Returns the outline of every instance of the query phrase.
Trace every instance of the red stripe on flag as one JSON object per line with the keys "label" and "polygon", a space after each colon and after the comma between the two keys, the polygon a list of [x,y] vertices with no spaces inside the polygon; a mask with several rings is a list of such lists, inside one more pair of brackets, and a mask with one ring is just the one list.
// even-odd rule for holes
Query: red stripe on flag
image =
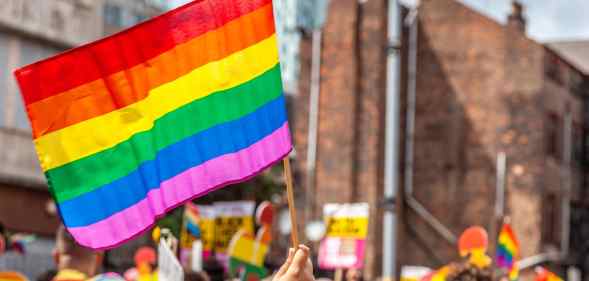
{"label": "red stripe on flag", "polygon": [[24,100],[27,105],[67,90],[137,65],[197,36],[218,28],[230,21],[249,13],[271,2],[270,0],[201,0],[191,3],[152,19],[122,32],[25,67],[16,71],[16,75],[19,82]]}

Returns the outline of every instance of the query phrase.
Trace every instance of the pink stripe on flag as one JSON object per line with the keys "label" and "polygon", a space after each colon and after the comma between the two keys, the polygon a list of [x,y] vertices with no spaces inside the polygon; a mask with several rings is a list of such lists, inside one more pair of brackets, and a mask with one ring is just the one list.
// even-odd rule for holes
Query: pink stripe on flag
{"label": "pink stripe on flag", "polygon": [[289,153],[292,147],[288,125],[286,122],[283,126],[253,145],[238,152],[224,155],[213,159],[190,169],[162,183],[160,187],[149,192],[146,198],[132,206],[92,225],[70,228],[68,229],[77,242],[84,246],[95,249],[102,249],[115,247],[139,234],[154,225],[156,218],[161,216],[171,209],[183,204],[187,201],[232,183],[239,182],[256,175],[268,167],[279,161]]}

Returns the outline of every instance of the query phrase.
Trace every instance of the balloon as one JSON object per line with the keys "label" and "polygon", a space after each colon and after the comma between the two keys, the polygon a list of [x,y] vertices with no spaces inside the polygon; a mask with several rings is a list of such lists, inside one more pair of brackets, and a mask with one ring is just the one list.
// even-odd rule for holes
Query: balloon
{"label": "balloon", "polygon": [[481,250],[486,251],[488,247],[488,235],[485,229],[479,226],[472,226],[465,230],[460,237],[458,243],[459,251],[460,255],[464,257],[470,253],[474,250]]}
{"label": "balloon", "polygon": [[28,281],[27,277],[20,273],[12,271],[9,271],[5,272],[0,272],[0,280],[5,281]]}
{"label": "balloon", "polygon": [[151,264],[155,264],[157,259],[157,255],[154,249],[150,247],[145,246],[138,249],[135,254],[134,259],[136,265],[139,266],[139,265],[144,263]]}
{"label": "balloon", "polygon": [[272,205],[269,201],[263,201],[258,207],[256,211],[256,221],[258,225],[271,225],[273,222],[273,215],[274,213]]}

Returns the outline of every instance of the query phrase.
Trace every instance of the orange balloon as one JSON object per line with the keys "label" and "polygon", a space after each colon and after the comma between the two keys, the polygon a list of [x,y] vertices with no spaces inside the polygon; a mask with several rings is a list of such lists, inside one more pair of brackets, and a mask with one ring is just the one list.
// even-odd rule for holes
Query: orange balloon
{"label": "orange balloon", "polygon": [[0,281],[28,281],[28,279],[23,275],[20,273],[11,271],[9,272],[0,272]]}
{"label": "orange balloon", "polygon": [[136,266],[138,266],[144,263],[151,264],[155,264],[157,259],[157,255],[154,249],[150,247],[145,246],[140,248],[136,251],[134,258]]}
{"label": "orange balloon", "polygon": [[479,226],[472,226],[465,230],[460,237],[458,243],[459,251],[461,256],[465,256],[474,250],[481,250],[486,251],[488,247],[488,235],[485,229]]}
{"label": "orange balloon", "polygon": [[272,225],[273,221],[274,212],[272,204],[268,201],[263,201],[258,207],[256,211],[256,223],[259,225]]}

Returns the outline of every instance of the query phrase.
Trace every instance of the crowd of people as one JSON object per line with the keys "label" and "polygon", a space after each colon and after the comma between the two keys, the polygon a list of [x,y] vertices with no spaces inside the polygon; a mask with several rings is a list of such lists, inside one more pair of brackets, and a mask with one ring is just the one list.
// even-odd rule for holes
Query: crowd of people
{"label": "crowd of people", "polygon": [[[47,272],[36,279],[40,281],[82,281],[86,280],[99,281],[121,281],[126,280],[124,276],[114,273],[100,273],[103,257],[103,253],[99,251],[94,251],[79,245],[63,226],[57,230],[55,248],[53,253],[56,269]],[[266,280],[271,281],[314,281],[313,267],[310,248],[300,244],[297,249],[291,248],[283,265]],[[490,266],[479,267],[465,259],[464,261],[450,264],[445,279],[449,281],[492,281],[501,279]],[[212,281],[207,272],[203,271],[198,272],[190,271],[184,271],[184,280],[191,281]],[[343,277],[346,281],[362,281],[361,271],[351,269],[346,271]],[[326,281],[330,279],[324,278],[317,278]]]}
{"label": "crowd of people", "polygon": [[[77,244],[74,239],[62,225],[56,233],[56,243],[53,253],[56,269],[48,271],[37,278],[38,281],[83,281],[87,280],[96,281],[122,281],[127,280],[122,276],[115,273],[99,273],[102,263],[103,253],[99,251],[94,251]],[[310,257],[310,249],[301,244],[298,248],[291,248],[284,263],[271,277],[271,281],[314,281],[313,268]],[[193,271],[184,271],[184,280],[189,281],[210,281],[209,275],[204,271],[195,272]]]}

